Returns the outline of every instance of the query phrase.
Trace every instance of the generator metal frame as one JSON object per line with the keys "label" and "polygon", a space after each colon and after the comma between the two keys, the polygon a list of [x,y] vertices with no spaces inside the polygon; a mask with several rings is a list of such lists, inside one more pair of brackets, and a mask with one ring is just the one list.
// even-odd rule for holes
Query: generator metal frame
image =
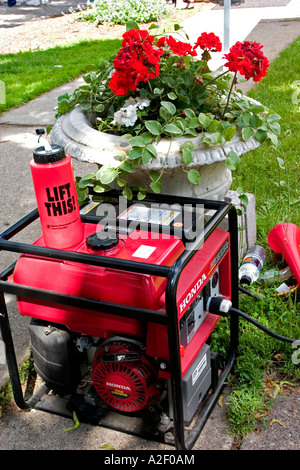
{"label": "generator metal frame", "polygon": [[[191,247],[180,255],[172,266],[156,265],[89,254],[78,253],[11,241],[10,239],[20,232],[26,227],[39,218],[38,209],[34,210],[16,223],[0,234],[0,250],[18,253],[23,253],[104,267],[114,268],[119,270],[159,276],[167,278],[166,293],[166,312],[145,309],[87,298],[69,295],[8,282],[8,278],[13,272],[16,261],[3,270],[0,274],[0,324],[3,341],[5,345],[7,365],[15,402],[20,409],[35,408],[40,399],[45,393],[45,385],[40,387],[29,400],[25,400],[21,385],[13,340],[4,293],[42,300],[64,305],[73,306],[138,319],[154,322],[167,326],[168,333],[169,361],[169,367],[173,412],[173,426],[174,444],[177,450],[188,450],[192,448],[200,434],[222,391],[226,381],[233,368],[237,353],[239,338],[238,316],[230,316],[230,343],[227,360],[222,373],[218,376],[212,393],[208,398],[198,415],[193,427],[186,434],[183,409],[182,380],[179,330],[176,297],[177,287],[181,273],[200,247],[218,226],[224,218],[228,216],[228,231],[230,235],[231,279],[231,301],[234,308],[238,308],[238,228],[236,208],[233,204],[221,201],[212,201],[200,199],[151,194],[147,194],[144,201],[155,203],[180,204],[182,206],[186,204],[195,207],[200,204],[207,210],[214,210],[215,212],[204,226],[204,230],[193,242]],[[82,222],[95,223],[95,216],[81,215]],[[104,195],[113,199],[122,195],[118,192],[114,191]]]}

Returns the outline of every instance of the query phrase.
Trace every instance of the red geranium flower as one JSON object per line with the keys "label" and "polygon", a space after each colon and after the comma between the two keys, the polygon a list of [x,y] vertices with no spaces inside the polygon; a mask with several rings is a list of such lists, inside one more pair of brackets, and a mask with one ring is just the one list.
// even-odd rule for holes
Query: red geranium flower
{"label": "red geranium flower", "polygon": [[157,44],[158,47],[162,47],[166,44],[166,40],[167,41],[165,37],[162,37],[158,39]]}
{"label": "red geranium flower", "polygon": [[110,79],[109,85],[114,94],[119,96],[122,95],[126,95],[130,90],[134,91],[136,88],[136,83],[134,79],[129,75],[128,74],[117,71],[112,75],[111,81]]}
{"label": "red geranium flower", "polygon": [[225,54],[224,58],[228,60],[224,65],[229,68],[229,70],[236,73],[238,72],[248,80],[251,78],[256,82],[260,81],[267,73],[269,65],[269,60],[264,55],[261,50],[263,46],[256,42],[248,41],[242,42],[244,43],[238,42],[233,46],[232,46],[228,54]]}
{"label": "red geranium flower", "polygon": [[140,81],[146,81],[159,75],[159,63],[163,50],[153,46],[154,41],[154,37],[149,35],[148,31],[142,30],[136,30],[132,29],[123,34],[122,48],[114,60],[115,71],[109,83],[109,85],[114,94],[121,95],[127,94],[129,90],[135,90],[137,85]]}
{"label": "red geranium flower", "polygon": [[188,55],[195,56],[197,55],[190,44],[189,43],[185,43],[181,41],[176,41],[173,36],[170,35],[168,38],[163,37],[158,40],[157,45],[159,47],[163,46],[167,44],[171,50],[175,55],[184,56]]}
{"label": "red geranium flower", "polygon": [[203,32],[198,38],[194,46],[194,50],[198,47],[199,47],[204,50],[208,50],[214,52],[221,52],[222,50],[222,44],[218,36],[217,36],[213,33],[209,33]]}

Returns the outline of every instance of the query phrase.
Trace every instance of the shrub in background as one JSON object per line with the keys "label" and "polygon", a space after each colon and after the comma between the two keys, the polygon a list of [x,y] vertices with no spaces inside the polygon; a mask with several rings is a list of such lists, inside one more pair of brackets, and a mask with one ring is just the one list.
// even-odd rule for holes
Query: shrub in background
{"label": "shrub in background", "polygon": [[125,25],[130,19],[139,23],[146,23],[152,21],[156,21],[160,19],[171,12],[174,12],[174,6],[166,2],[166,0],[96,0],[93,2],[88,1],[87,10],[83,12],[79,19],[92,22],[96,24],[100,24],[107,23]]}

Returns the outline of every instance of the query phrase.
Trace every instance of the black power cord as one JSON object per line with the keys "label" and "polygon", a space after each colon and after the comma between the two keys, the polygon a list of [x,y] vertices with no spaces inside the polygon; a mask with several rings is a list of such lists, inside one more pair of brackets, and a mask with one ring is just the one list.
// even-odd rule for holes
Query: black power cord
{"label": "black power cord", "polygon": [[207,310],[211,313],[222,316],[227,316],[230,314],[234,314],[238,315],[254,325],[263,331],[270,336],[278,340],[290,343],[295,343],[296,339],[291,338],[280,335],[267,328],[263,325],[248,315],[246,313],[232,307],[230,301],[217,297],[209,297],[207,304]]}

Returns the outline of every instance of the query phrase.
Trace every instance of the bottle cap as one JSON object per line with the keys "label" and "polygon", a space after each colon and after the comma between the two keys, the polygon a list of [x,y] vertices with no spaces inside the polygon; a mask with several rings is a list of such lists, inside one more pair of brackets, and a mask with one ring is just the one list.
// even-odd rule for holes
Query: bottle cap
{"label": "bottle cap", "polygon": [[35,163],[42,164],[56,163],[57,162],[63,160],[66,156],[63,148],[59,145],[51,145],[49,149],[44,146],[39,147],[33,151],[33,156]]}
{"label": "bottle cap", "polygon": [[252,281],[250,276],[246,275],[243,275],[240,280],[241,285],[242,284],[245,284],[250,285]]}
{"label": "bottle cap", "polygon": [[88,247],[94,250],[104,250],[109,249],[115,246],[119,243],[119,238],[117,234],[112,235],[111,233],[102,231],[101,232],[97,232],[91,235],[86,238],[86,242]]}

